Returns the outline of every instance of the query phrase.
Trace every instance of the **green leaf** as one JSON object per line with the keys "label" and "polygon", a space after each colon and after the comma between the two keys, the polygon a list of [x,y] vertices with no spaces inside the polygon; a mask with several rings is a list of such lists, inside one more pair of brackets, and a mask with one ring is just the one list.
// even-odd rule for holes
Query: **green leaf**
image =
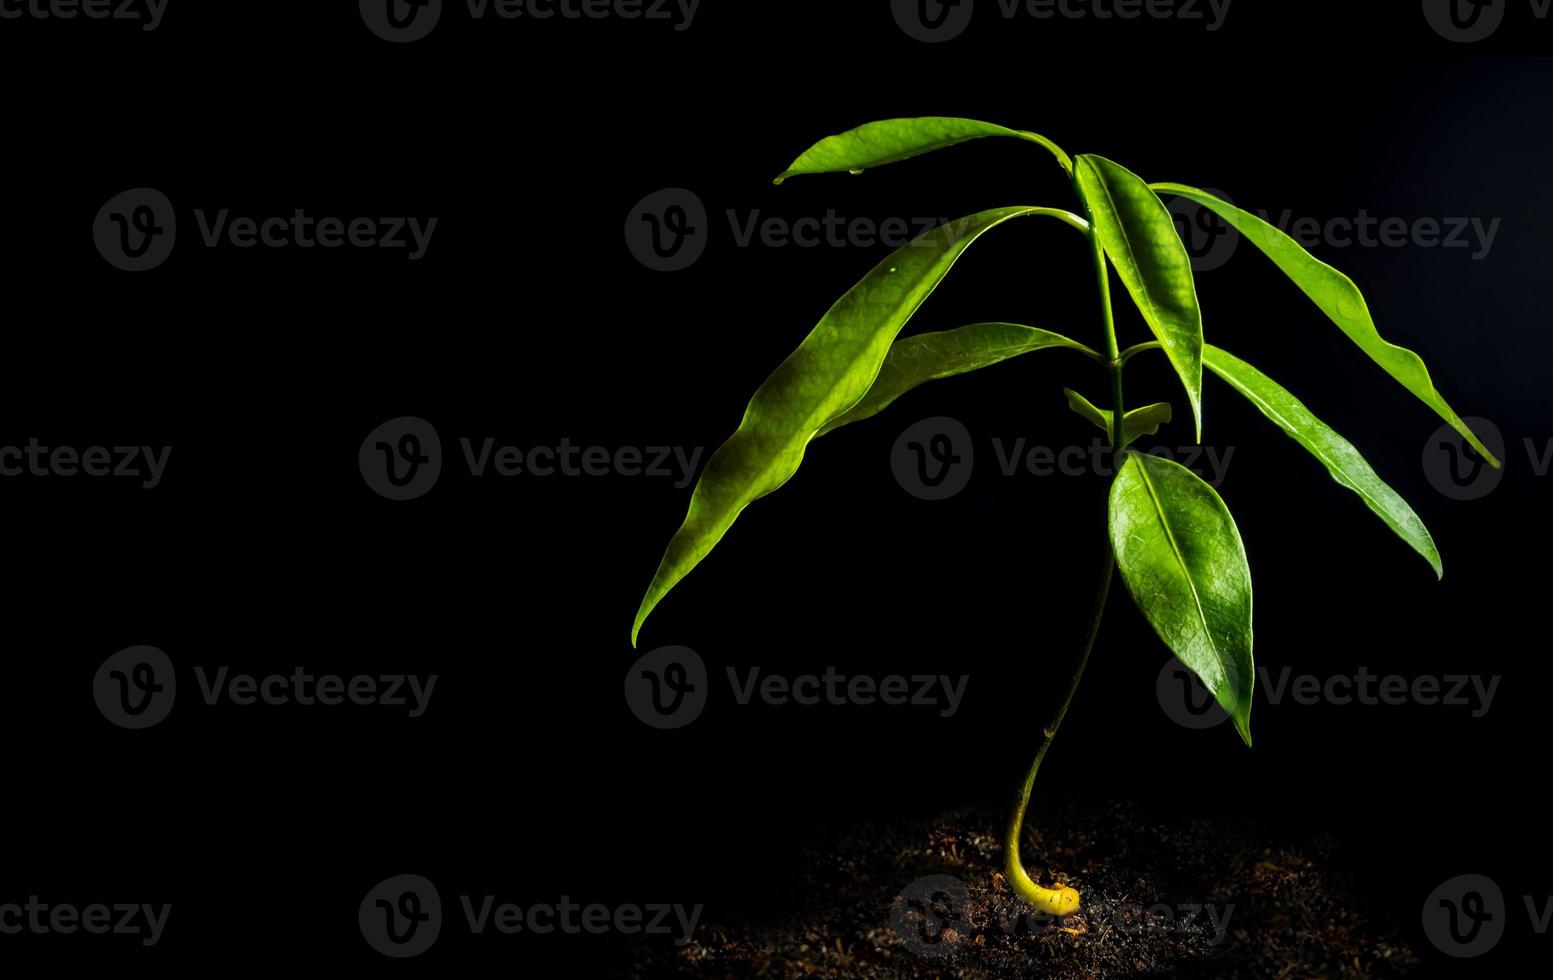
{"label": "green leaf", "polygon": [[1163,183],[1151,185],[1155,190],[1187,198],[1216,213],[1267,255],[1332,321],[1378,365],[1444,419],[1496,468],[1501,465],[1434,387],[1425,363],[1415,352],[1385,341],[1379,334],[1362,293],[1348,276],[1311,255],[1295,240],[1271,224],[1204,191],[1181,184]]}
{"label": "green leaf", "polygon": [[[1172,407],[1167,403],[1156,403],[1126,412],[1124,418],[1123,449],[1141,436],[1156,434],[1160,426],[1171,421],[1173,417]],[[1070,389],[1064,389],[1069,401],[1070,409],[1098,427],[1106,436],[1107,442],[1111,440],[1112,411],[1098,408],[1077,392]]]}
{"label": "green leaf", "polygon": [[1205,363],[1211,371],[1229,383],[1248,399],[1265,415],[1325,465],[1334,480],[1353,491],[1402,539],[1430,563],[1438,577],[1443,577],[1443,569],[1436,545],[1421,519],[1395,491],[1382,481],[1355,447],[1317,418],[1295,397],[1252,366],[1221,349],[1208,344],[1205,348]]}
{"label": "green leaf", "polygon": [[1013,207],[982,212],[930,231],[892,253],[839,300],[810,334],[757,390],[738,429],[711,457],[693,493],[687,517],[670,544],[636,614],[632,632],[633,645],[644,621],[657,603],[707,555],[749,503],[779,488],[797,471],[808,443],[827,422],[856,405],[869,391],[896,336],[969,245],[990,229],[1019,216],[1052,213],[1045,208]]}
{"label": "green leaf", "polygon": [[1059,334],[1037,328],[1007,323],[993,322],[974,324],[952,330],[900,338],[892,347],[867,395],[849,410],[833,419],[820,429],[816,438],[845,425],[871,417],[911,390],[928,381],[945,378],[983,368],[1031,351],[1057,347],[1073,349],[1101,361],[1101,355],[1084,345]]}
{"label": "green leaf", "polygon": [[1071,410],[1093,424],[1105,434],[1109,442],[1111,434],[1111,423],[1112,413],[1108,410],[1099,409],[1081,394],[1071,389],[1064,389]]}
{"label": "green leaf", "polygon": [[1133,599],[1158,634],[1179,660],[1194,672],[1232,718],[1243,739],[1250,745],[1249,717],[1255,684],[1252,651],[1252,593],[1248,564],[1238,529],[1222,500],[1210,486],[1185,467],[1162,458],[1129,452],[1115,479],[1110,496],[1110,536],[1117,562]]}
{"label": "green leaf", "polygon": [[872,122],[822,140],[803,153],[774,182],[780,184],[790,177],[808,174],[847,172],[856,173],[984,137],[1012,137],[1040,144],[1054,155],[1065,170],[1072,171],[1072,161],[1055,143],[1040,135],[975,120],[949,117],[920,117],[891,119]]}
{"label": "green leaf", "polygon": [[1201,407],[1203,326],[1190,259],[1169,211],[1147,183],[1126,169],[1102,157],[1085,154],[1076,159],[1076,183],[1089,211],[1100,242],[1150,328],[1184,384],[1193,415],[1197,440],[1201,441]]}

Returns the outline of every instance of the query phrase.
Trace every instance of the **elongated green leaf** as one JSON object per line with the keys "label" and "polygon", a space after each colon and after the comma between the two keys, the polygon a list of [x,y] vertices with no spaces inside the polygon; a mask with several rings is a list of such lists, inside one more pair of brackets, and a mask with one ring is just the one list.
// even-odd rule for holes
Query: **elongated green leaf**
{"label": "elongated green leaf", "polygon": [[1129,452],[1115,479],[1110,496],[1110,536],[1117,562],[1133,599],[1163,641],[1182,662],[1195,673],[1231,717],[1245,742],[1250,745],[1249,717],[1254,687],[1252,648],[1252,594],[1249,570],[1243,544],[1232,516],[1215,490],[1185,467],[1162,458]]}
{"label": "elongated green leaf", "polygon": [[856,173],[984,137],[1011,137],[1037,143],[1052,153],[1066,171],[1072,169],[1072,159],[1051,141],[1040,135],[975,120],[950,117],[918,117],[874,121],[820,141],[796,159],[774,182],[780,184],[790,177],[807,174],[849,172]]}
{"label": "elongated green leaf", "polygon": [[927,233],[892,253],[839,300],[810,334],[757,390],[737,431],[712,455],[693,493],[687,517],[672,541],[640,605],[632,629],[633,646],[644,620],[665,594],[707,555],[747,504],[779,488],[797,471],[808,443],[827,422],[854,406],[869,391],[897,334],[969,245],[988,230],[1013,218],[1050,212],[1044,208],[1014,207],[982,212]]}
{"label": "elongated green leaf", "polygon": [[1395,491],[1382,481],[1355,447],[1313,415],[1298,399],[1248,363],[1212,345],[1206,345],[1204,357],[1207,367],[1234,387],[1291,437],[1323,463],[1335,481],[1353,491],[1401,538],[1430,563],[1438,577],[1443,577],[1443,569],[1436,545],[1421,519]]}
{"label": "elongated green leaf", "polygon": [[1102,157],[1085,154],[1078,157],[1074,174],[1102,246],[1139,309],[1184,384],[1193,414],[1197,439],[1201,439],[1201,407],[1203,326],[1190,259],[1169,211],[1147,183],[1126,169]]}
{"label": "elongated green leaf", "polygon": [[1273,225],[1200,189],[1173,183],[1152,184],[1156,191],[1185,197],[1218,214],[1271,259],[1352,341],[1383,369],[1445,420],[1496,468],[1501,465],[1435,389],[1424,361],[1411,350],[1389,343],[1380,336],[1360,290],[1348,276],[1311,255],[1298,242]]}
{"label": "elongated green leaf", "polygon": [[1031,351],[1056,347],[1072,349],[1099,360],[1101,355],[1084,345],[1059,334],[1037,328],[1007,323],[992,322],[975,324],[947,331],[924,334],[898,339],[892,347],[867,395],[854,406],[822,427],[815,437],[824,435],[842,426],[871,417],[911,390],[928,381],[945,378],[983,368]]}
{"label": "elongated green leaf", "polygon": [[[1167,403],[1156,403],[1126,412],[1124,418],[1123,449],[1141,436],[1155,434],[1161,425],[1170,422],[1173,417],[1173,408]],[[1071,389],[1064,389],[1072,410],[1099,428],[1110,442],[1113,411],[1096,407],[1081,394]]]}

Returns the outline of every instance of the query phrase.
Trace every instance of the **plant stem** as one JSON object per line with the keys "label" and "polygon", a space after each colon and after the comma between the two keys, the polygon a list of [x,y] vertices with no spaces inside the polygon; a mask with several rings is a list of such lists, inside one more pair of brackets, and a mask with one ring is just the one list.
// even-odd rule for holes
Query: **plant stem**
{"label": "plant stem", "polygon": [[1108,598],[1115,567],[1114,556],[1108,546],[1102,577],[1095,597],[1091,619],[1086,639],[1066,693],[1050,723],[1043,731],[1041,740],[1009,824],[1005,844],[1005,873],[1016,893],[1029,904],[1046,914],[1063,915],[1076,911],[1079,903],[1077,891],[1070,888],[1048,889],[1040,886],[1030,879],[1022,864],[1019,846],[1024,819],[1041,764],[1074,699],[1098,635]]}
{"label": "plant stem", "polygon": [[1091,215],[1089,235],[1094,261],[1098,288],[1100,293],[1105,340],[1111,378],[1113,419],[1111,438],[1113,450],[1120,451],[1123,441],[1123,422],[1125,415],[1123,392],[1123,363],[1117,339],[1110,291],[1109,270],[1106,257]]}
{"label": "plant stem", "polygon": [[[1104,567],[1096,593],[1086,639],[1067,690],[1049,725],[1045,729],[1008,826],[1005,844],[1005,873],[1016,894],[1042,913],[1060,916],[1078,910],[1079,898],[1077,891],[1068,887],[1049,889],[1034,883],[1023,867],[1019,847],[1025,817],[1039,769],[1075,697],[1095,644],[1106,607],[1115,570],[1114,553],[1107,543]],[[1111,299],[1107,259],[1095,228],[1093,215],[1088,213],[1090,239],[1101,301],[1108,367],[1111,379],[1112,407],[1111,443],[1113,451],[1120,453],[1124,439],[1123,359],[1117,340]]]}

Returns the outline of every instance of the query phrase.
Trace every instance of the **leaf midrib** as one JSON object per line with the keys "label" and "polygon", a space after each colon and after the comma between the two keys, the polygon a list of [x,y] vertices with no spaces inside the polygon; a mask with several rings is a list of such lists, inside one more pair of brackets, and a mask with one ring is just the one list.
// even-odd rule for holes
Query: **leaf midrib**
{"label": "leaf midrib", "polygon": [[1138,469],[1171,548],[1172,553],[1180,566],[1192,597],[1195,609],[1212,652],[1216,661],[1222,669],[1224,658],[1219,650],[1206,616],[1197,587],[1163,508],[1162,504],[1145,465],[1139,461]]}

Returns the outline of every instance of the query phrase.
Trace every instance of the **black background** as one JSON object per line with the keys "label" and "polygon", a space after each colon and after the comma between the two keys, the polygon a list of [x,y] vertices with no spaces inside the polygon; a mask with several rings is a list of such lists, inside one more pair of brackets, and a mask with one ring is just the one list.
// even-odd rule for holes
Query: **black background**
{"label": "black background", "polygon": [[[1155,178],[1222,189],[1244,206],[1302,215],[1503,218],[1493,250],[1316,248],[1363,287],[1385,336],[1421,352],[1457,410],[1496,421],[1512,448],[1504,485],[1482,501],[1454,502],[1432,489],[1419,460],[1439,421],[1363,357],[1250,247],[1199,281],[1209,337],[1265,369],[1356,444],[1431,526],[1448,568],[1444,582],[1230,389],[1208,381],[1205,440],[1237,451],[1223,492],[1246,539],[1256,585],[1258,663],[1301,673],[1502,674],[1494,709],[1258,705],[1249,752],[1227,728],[1191,733],[1162,715],[1153,688],[1166,653],[1118,591],[1087,678],[1039,792],[1249,818],[1271,828],[1338,836],[1347,866],[1430,959],[1416,912],[1432,887],[1461,872],[1490,874],[1511,898],[1510,941],[1467,969],[1505,976],[1522,950],[1547,961],[1518,898],[1553,891],[1544,826],[1546,491],[1520,443],[1549,437],[1547,308],[1553,27],[1517,4],[1493,41],[1449,44],[1408,4],[1238,2],[1219,32],[1182,22],[1038,21],[981,15],[962,39],[925,46],[899,31],[885,3],[705,3],[689,31],[649,22],[476,22],[456,3],[427,40],[393,46],[365,31],[354,4],[172,4],[159,31],[115,23],[0,21],[6,126],[6,348],[0,444],[173,446],[167,480],[151,492],[125,480],[2,479],[8,561],[7,847],[0,900],[173,902],[167,937],[148,951],[118,937],[0,936],[0,961],[95,959],[172,969],[317,964],[404,971],[541,960],[601,971],[606,944],[586,938],[445,936],[421,959],[397,964],[373,954],[354,925],[360,897],[389,874],[423,873],[451,895],[495,893],[502,901],[705,902],[708,920],[760,919],[798,904],[790,841],[815,829],[1008,797],[1072,660],[1103,542],[1103,480],[1001,476],[989,439],[1088,445],[1092,431],[1064,408],[1063,385],[1102,398],[1104,376],[1085,360],[1054,352],[920,390],[878,418],[816,444],[793,482],[756,506],[648,622],[641,649],[686,643],[713,669],[970,674],[966,705],[949,721],[922,709],[736,707],[724,696],[683,732],[649,732],[622,702],[631,615],[690,494],[666,478],[470,478],[456,441],[714,448],[734,428],[750,393],[840,294],[885,254],[879,248],[736,247],[724,216],[953,217],[1004,204],[1072,204],[1063,175],[1037,147],[991,140],[867,174],[770,183],[813,140],[874,118],[946,113],[1032,129]],[[1099,340],[1087,252],[1056,223],[1022,222],[980,242],[908,330],[1003,318]],[[414,721],[391,709],[203,706],[193,664],[251,672],[438,673],[431,710]],[[194,209],[266,216],[302,208],[317,216],[437,215],[429,253],[203,248]],[[934,505],[902,492],[888,467],[891,445],[917,419],[944,413],[965,422],[986,457],[966,493]],[[108,725],[90,699],[92,676],[109,653],[142,642],[168,651],[184,686],[170,720],[141,733]],[[90,222],[113,194],[147,185],[169,195],[183,225],[172,259],[151,273],[124,274],[96,254]],[[403,414],[434,423],[447,453],[441,482],[413,503],[382,500],[363,483],[356,450],[370,429]],[[686,272],[651,272],[626,249],[621,228],[638,199],[667,186],[693,189],[713,214],[705,256]],[[1140,357],[1130,374],[1131,401],[1178,398],[1163,362]],[[1170,447],[1192,441],[1181,420],[1159,436]],[[1123,342],[1143,340],[1143,324],[1125,312]]]}

